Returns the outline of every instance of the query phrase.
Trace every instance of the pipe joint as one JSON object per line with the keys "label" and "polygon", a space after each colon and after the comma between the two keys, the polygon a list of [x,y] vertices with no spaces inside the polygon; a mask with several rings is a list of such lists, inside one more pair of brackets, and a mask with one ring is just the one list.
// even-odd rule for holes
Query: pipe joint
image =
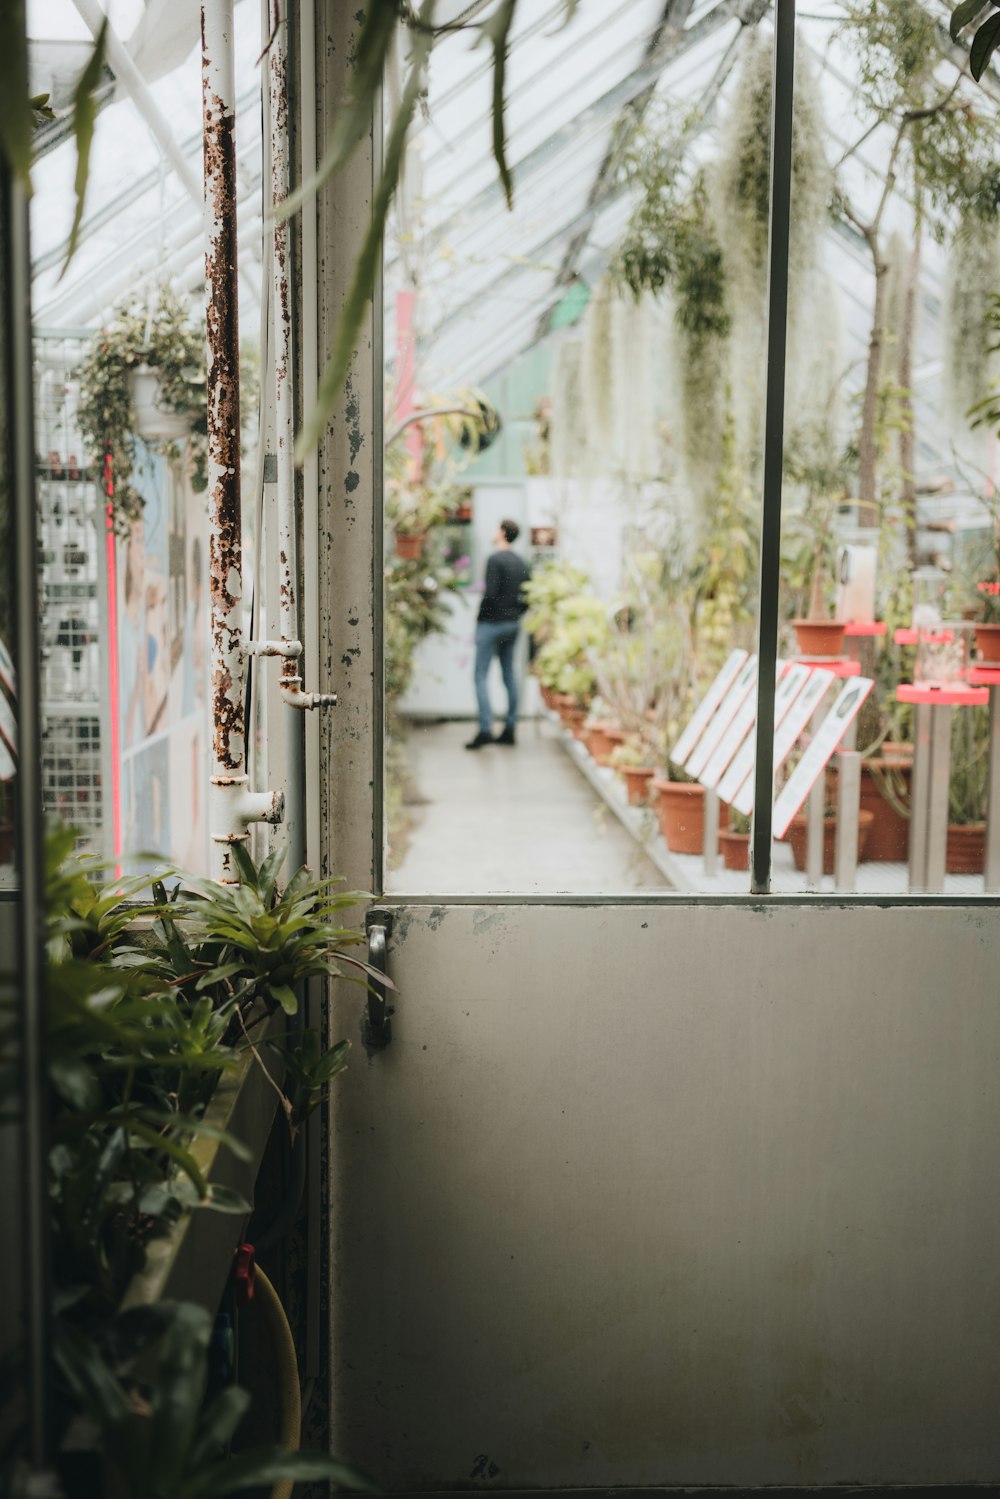
{"label": "pipe joint", "polygon": [[222,884],[238,884],[239,876],[233,858],[233,844],[249,840],[249,826],[257,821],[280,825],[284,816],[284,793],[279,791],[254,792],[248,789],[248,776],[243,775],[216,775],[211,778],[212,797],[211,802],[212,827],[211,838],[214,849],[214,877]]}
{"label": "pipe joint", "polygon": [[287,659],[296,659],[302,655],[303,649],[302,643],[298,640],[265,640],[247,642],[245,648],[247,655],[265,657],[279,657]]}
{"label": "pipe joint", "polygon": [[281,679],[279,683],[279,692],[282,700],[288,707],[304,710],[309,710],[336,706],[338,698],[336,693],[325,693],[303,692],[301,678],[290,677]]}

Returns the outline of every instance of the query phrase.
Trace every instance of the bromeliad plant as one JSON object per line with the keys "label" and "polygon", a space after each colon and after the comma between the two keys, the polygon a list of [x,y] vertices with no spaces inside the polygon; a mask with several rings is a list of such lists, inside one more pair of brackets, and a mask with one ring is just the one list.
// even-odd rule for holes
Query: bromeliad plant
{"label": "bromeliad plant", "polygon": [[[169,893],[156,877],[136,877],[101,888],[92,879],[99,866],[76,856],[74,831],[57,827],[46,841],[47,1065],[50,1090],[48,1180],[57,1361],[62,1373],[61,1418],[86,1413],[101,1433],[105,1463],[124,1495],[184,1499],[238,1491],[282,1477],[330,1477],[349,1486],[366,1483],[333,1459],[268,1450],[225,1459],[225,1448],[248,1398],[234,1388],[201,1412],[209,1318],[198,1308],[168,1302],[121,1312],[124,1291],[145,1265],[149,1246],[196,1208],[245,1215],[250,1207],[239,1195],[206,1179],[191,1144],[206,1135],[243,1159],[244,1144],[206,1119],[207,1106],[220,1077],[238,1067],[247,1047],[259,1061],[258,1045],[272,1013],[296,1011],[295,985],[318,974],[365,978],[367,965],[345,949],[362,939],[339,923],[339,913],[358,899],[301,870],[282,888],[277,884],[282,855],[272,855],[258,868],[240,847],[236,855],[243,885],[229,890],[188,878]],[[296,1126],[316,1106],[328,1081],[345,1065],[346,1040],[325,1051],[316,1033],[307,1030],[297,1043],[278,1046],[288,1073],[287,1117]],[[142,1352],[142,1380],[132,1371]],[[18,1082],[8,1068],[7,1092]]]}

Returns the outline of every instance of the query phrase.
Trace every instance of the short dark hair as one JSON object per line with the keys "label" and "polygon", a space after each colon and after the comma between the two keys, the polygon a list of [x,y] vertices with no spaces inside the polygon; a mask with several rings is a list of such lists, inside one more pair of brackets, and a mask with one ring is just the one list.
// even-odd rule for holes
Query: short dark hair
{"label": "short dark hair", "polygon": [[503,533],[508,543],[513,545],[520,533],[520,527],[514,520],[504,519],[499,523],[499,528]]}

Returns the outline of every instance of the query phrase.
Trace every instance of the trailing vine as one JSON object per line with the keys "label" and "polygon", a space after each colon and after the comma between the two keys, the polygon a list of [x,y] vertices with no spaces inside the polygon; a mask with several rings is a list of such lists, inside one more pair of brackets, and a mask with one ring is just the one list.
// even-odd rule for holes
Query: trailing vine
{"label": "trailing vine", "polygon": [[[143,501],[131,481],[137,453],[129,375],[144,364],[156,369],[161,381],[162,405],[189,418],[191,433],[188,444],[194,489],[203,491],[207,485],[207,408],[204,329],[191,321],[187,308],[164,286],[152,310],[135,298],[118,307],[111,323],[97,334],[78,371],[81,387],[77,418],[81,433],[104,481],[117,533],[126,536],[132,523],[141,514]],[[179,456],[175,443],[156,445],[173,457]]]}

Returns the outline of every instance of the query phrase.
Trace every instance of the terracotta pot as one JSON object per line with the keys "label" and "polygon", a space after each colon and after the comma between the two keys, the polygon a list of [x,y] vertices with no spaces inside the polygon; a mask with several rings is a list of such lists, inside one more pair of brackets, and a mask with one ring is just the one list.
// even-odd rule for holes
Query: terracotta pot
{"label": "terracotta pot", "polygon": [[570,706],[560,707],[559,714],[564,727],[568,728],[578,739],[583,737],[583,727],[587,714],[587,709],[582,706]]}
{"label": "terracotta pot", "polygon": [[729,870],[744,871],[749,870],[749,852],[750,834],[736,832],[730,829],[722,829],[719,833],[719,844],[722,854],[724,867]]}
{"label": "terracotta pot", "polygon": [[588,725],[585,741],[589,752],[599,766],[608,766],[610,755],[615,746],[624,740],[624,734],[615,724],[606,722],[597,722]]}
{"label": "terracotta pot", "polygon": [[619,770],[625,782],[628,801],[630,805],[644,805],[648,799],[650,787],[650,782],[655,773],[651,767],[621,766]]}
{"label": "terracotta pot", "polygon": [[394,538],[396,555],[403,560],[419,560],[422,555],[423,548],[426,538],[426,533],[408,534],[401,534],[397,533]]}
{"label": "terracotta pot", "polygon": [[556,706],[556,699],[557,695],[553,689],[545,684],[539,683],[539,687],[541,699],[545,707],[551,710],[555,710]]}
{"label": "terracotta pot", "polygon": [[1000,624],[994,624],[976,623],[975,628],[975,639],[981,662],[993,665],[1000,665]]}
{"label": "terracotta pot", "polygon": [[844,634],[847,622],[838,620],[793,620],[792,624],[795,631],[799,654],[805,657],[827,657],[838,658],[842,655]]}
{"label": "terracotta pot", "polygon": [[882,794],[876,772],[880,769],[893,772],[894,779],[904,783],[903,798],[908,802],[912,775],[912,753],[907,757],[885,753],[862,764],[860,802],[862,808],[873,813],[873,819],[865,847],[864,859],[871,862],[907,862],[909,839],[909,819],[903,816]]}
{"label": "terracotta pot", "polygon": [[986,823],[963,825],[949,824],[947,831],[946,854],[946,872],[952,874],[982,874],[984,869]]}
{"label": "terracotta pot", "polygon": [[[806,868],[807,836],[807,816],[801,813],[792,820],[786,836],[791,848],[796,869],[803,872]],[[823,873],[830,876],[834,873],[835,852],[836,816],[824,817],[823,828]],[[862,808],[859,812],[858,839],[858,861],[862,860],[874,817],[874,813]]]}
{"label": "terracotta pot", "polygon": [[662,834],[670,850],[675,853],[697,855],[703,853],[704,837],[704,787],[697,783],[670,782],[656,776],[651,783],[657,794],[655,806]]}

